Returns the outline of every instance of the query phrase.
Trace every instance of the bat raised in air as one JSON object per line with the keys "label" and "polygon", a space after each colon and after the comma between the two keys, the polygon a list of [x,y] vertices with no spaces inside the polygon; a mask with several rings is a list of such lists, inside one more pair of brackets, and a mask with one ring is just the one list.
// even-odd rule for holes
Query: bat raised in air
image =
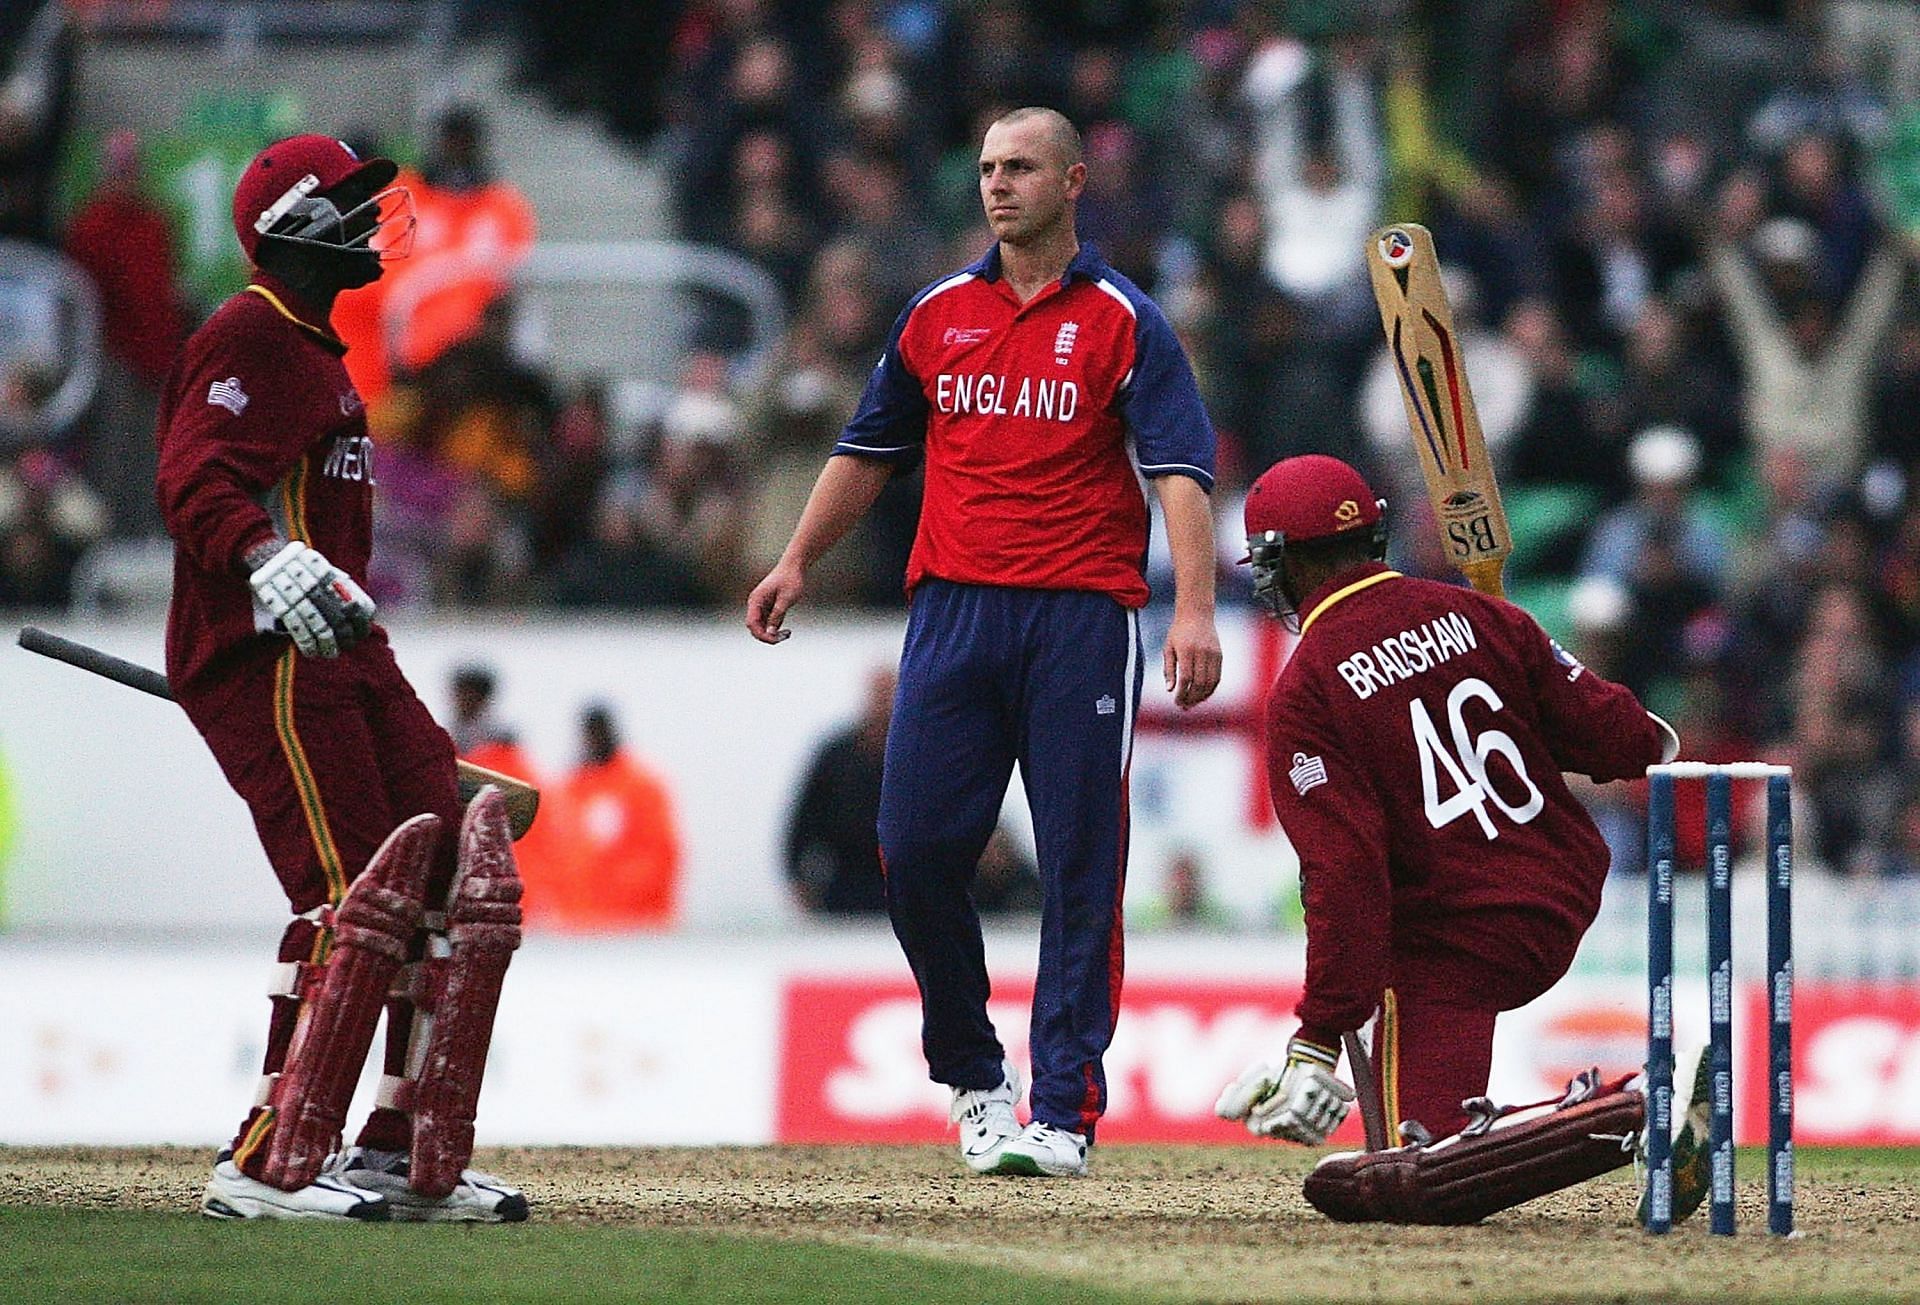
{"label": "bat raised in air", "polygon": [[[17,638],[21,648],[83,669],[168,701],[174,701],[171,689],[163,673],[33,626],[22,627]],[[536,816],[540,798],[538,789],[522,780],[462,760],[457,762],[460,794],[463,801],[470,799],[482,785],[493,784],[501,790],[506,806],[512,835],[516,840],[525,834]]]}
{"label": "bat raised in air", "polygon": [[1502,570],[1512,547],[1511,536],[1474,403],[1431,235],[1423,225],[1404,223],[1384,227],[1372,236],[1368,249],[1369,270],[1418,457],[1446,553],[1477,591],[1503,598]]}

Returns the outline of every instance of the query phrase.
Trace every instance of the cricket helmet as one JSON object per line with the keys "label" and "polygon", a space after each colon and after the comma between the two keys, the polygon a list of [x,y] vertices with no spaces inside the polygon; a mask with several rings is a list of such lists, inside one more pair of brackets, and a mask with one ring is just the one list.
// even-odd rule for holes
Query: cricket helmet
{"label": "cricket helmet", "polygon": [[1289,546],[1298,550],[1351,539],[1366,542],[1374,559],[1384,557],[1386,544],[1385,505],[1356,470],[1336,457],[1307,453],[1275,463],[1255,481],[1247,496],[1244,515],[1249,554],[1242,560],[1252,565],[1255,598],[1283,619],[1293,611],[1294,599],[1285,593],[1283,561]]}
{"label": "cricket helmet", "polygon": [[262,241],[286,242],[331,257],[380,262],[403,256],[411,246],[414,223],[411,195],[405,188],[392,186],[399,170],[393,161],[385,158],[360,159],[346,143],[320,134],[304,134],[275,142],[259,152],[244,170],[233,195],[233,218],[236,235],[249,260],[257,264]]}

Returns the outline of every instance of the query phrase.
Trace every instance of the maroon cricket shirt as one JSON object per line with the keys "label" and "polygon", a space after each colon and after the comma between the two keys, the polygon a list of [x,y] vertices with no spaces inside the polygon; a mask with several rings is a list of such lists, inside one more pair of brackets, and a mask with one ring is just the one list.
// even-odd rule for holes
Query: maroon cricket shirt
{"label": "maroon cricket shirt", "polygon": [[1457,974],[1462,1004],[1504,1008],[1528,999],[1560,977],[1597,909],[1610,857],[1596,827],[1562,780],[1562,769],[1604,780],[1634,777],[1660,758],[1662,735],[1630,690],[1595,675],[1559,647],[1519,608],[1464,588],[1408,577],[1369,563],[1338,575],[1303,604],[1303,635],[1268,698],[1268,780],[1277,815],[1300,857],[1308,941],[1306,985],[1298,1010],[1303,1036],[1328,1047],[1370,1018],[1392,978],[1395,957],[1423,955],[1422,974]]}
{"label": "maroon cricket shirt", "polygon": [[167,671],[176,688],[191,684],[230,655],[261,647],[272,625],[254,600],[242,558],[246,550],[276,534],[306,542],[346,573],[364,581],[371,552],[373,453],[364,407],[342,362],[345,349],[318,313],[272,279],[257,275],[254,284],[225,302],[187,342],[167,378],[159,416],[158,502],[177,551],[167,639]]}

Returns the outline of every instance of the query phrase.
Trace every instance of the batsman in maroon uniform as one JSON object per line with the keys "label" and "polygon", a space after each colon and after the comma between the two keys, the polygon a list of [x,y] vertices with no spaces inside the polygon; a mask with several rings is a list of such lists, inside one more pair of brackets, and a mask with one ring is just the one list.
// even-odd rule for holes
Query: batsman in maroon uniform
{"label": "batsman in maroon uniform", "polygon": [[[1610,855],[1598,831],[1561,777],[1568,770],[1604,781],[1634,777],[1677,751],[1677,738],[1625,688],[1596,676],[1555,644],[1521,608],[1464,588],[1403,576],[1385,567],[1384,505],[1349,465],[1312,454],[1275,464],[1251,488],[1245,516],[1257,596],[1298,626],[1300,638],[1267,703],[1267,761],[1274,808],[1300,859],[1307,937],[1306,983],[1284,1063],[1254,1065],[1223,1092],[1216,1110],[1259,1134],[1319,1144],[1347,1114],[1355,1092],[1334,1076],[1344,1037],[1371,1028],[1372,1081],[1357,1084],[1379,1104],[1375,1133],[1398,1126],[1414,1193],[1423,1139],[1446,1138],[1433,1154],[1452,1162],[1486,1092],[1496,1014],[1530,1002],[1563,976],[1598,909]],[[1584,1159],[1611,1168],[1631,1157],[1620,1143],[1640,1096],[1591,1082],[1563,1106],[1603,1112],[1612,1141]],[[1385,1169],[1368,1177],[1357,1208],[1328,1193],[1334,1176],[1315,1173],[1336,1217],[1409,1217],[1372,1189],[1389,1184]],[[1531,1126],[1580,1153],[1597,1126],[1583,1114],[1569,1133],[1567,1110],[1553,1109]],[[1510,1121],[1473,1137],[1514,1146]],[[1426,1214],[1458,1214],[1443,1201]]]}
{"label": "batsman in maroon uniform", "polygon": [[[489,788],[463,806],[451,742],[402,677],[361,585],[370,556],[374,455],[363,406],[341,361],[345,348],[329,326],[336,295],[379,278],[383,258],[405,253],[413,217],[391,160],[360,160],[342,142],[311,134],[271,144],[250,163],[234,192],[234,227],[255,274],[186,344],[166,383],[159,420],[158,502],[177,549],[166,658],[171,688],[249,809],[295,917],[281,940],[262,1091],[210,1180],[202,1209],[220,1218],[524,1219],[522,1194],[464,1166],[472,1146],[472,1108],[505,962],[518,940],[518,887],[499,794]],[[383,1006],[388,1008],[388,1052],[379,1102],[351,1150],[340,1149],[342,1123]]]}

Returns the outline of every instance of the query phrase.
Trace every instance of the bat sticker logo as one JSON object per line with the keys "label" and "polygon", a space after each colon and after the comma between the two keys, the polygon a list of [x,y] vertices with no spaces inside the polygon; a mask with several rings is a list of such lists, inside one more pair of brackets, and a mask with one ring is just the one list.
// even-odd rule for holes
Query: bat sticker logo
{"label": "bat sticker logo", "polygon": [[1449,496],[1446,501],[1447,507],[1458,511],[1467,511],[1477,508],[1482,502],[1482,497],[1478,492],[1468,489],[1462,489]]}
{"label": "bat sticker logo", "polygon": [[1410,235],[1401,229],[1393,228],[1382,235],[1379,242],[1381,257],[1390,268],[1399,269],[1406,266],[1414,255],[1414,244]]}

